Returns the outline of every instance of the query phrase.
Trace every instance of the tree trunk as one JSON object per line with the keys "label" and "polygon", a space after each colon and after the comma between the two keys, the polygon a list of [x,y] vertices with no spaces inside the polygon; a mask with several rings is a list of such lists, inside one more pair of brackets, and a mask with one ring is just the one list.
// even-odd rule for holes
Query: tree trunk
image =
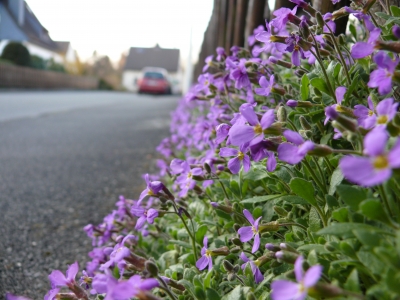
{"label": "tree trunk", "polygon": [[[315,9],[319,11],[323,14],[337,10],[345,6],[350,6],[351,2],[350,0],[343,0],[338,3],[334,5],[331,1],[323,0],[314,0],[312,5]],[[335,21],[336,24],[336,28],[335,35],[345,34],[347,26],[348,18],[348,16],[339,19]]]}
{"label": "tree trunk", "polygon": [[233,39],[234,33],[234,26],[235,20],[236,8],[235,10],[237,4],[236,0],[229,0],[228,5],[227,26],[226,24],[227,31],[226,29],[225,46],[225,50],[228,54],[230,50],[230,49],[233,45],[234,37]]}
{"label": "tree trunk", "polygon": [[[284,7],[292,9],[297,5],[295,3],[291,2],[288,0],[276,0],[275,2],[275,6],[274,11],[280,8]],[[321,0],[324,1],[330,1],[328,0]]]}
{"label": "tree trunk", "polygon": [[217,46],[224,47],[225,45],[226,36],[227,28],[226,29],[227,23],[227,10],[228,0],[220,0],[219,16],[218,25],[218,41]]}
{"label": "tree trunk", "polygon": [[241,47],[245,46],[244,45],[244,40],[246,21],[247,12],[248,8],[249,0],[239,0],[237,1],[236,10],[236,15],[234,27],[234,41],[233,45]]}
{"label": "tree trunk", "polygon": [[259,25],[263,25],[265,21],[264,16],[264,9],[266,5],[266,0],[250,0],[249,5],[247,16],[247,19],[245,33],[245,44],[247,48],[248,46],[248,36],[253,34],[254,29],[258,27]]}

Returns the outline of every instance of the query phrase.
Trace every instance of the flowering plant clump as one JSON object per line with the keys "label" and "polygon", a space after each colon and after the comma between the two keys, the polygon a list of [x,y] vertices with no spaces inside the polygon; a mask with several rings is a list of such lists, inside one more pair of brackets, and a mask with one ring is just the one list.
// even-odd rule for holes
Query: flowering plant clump
{"label": "flowering plant clump", "polygon": [[[284,300],[313,298],[322,299],[337,297],[341,299],[396,299],[400,293],[400,129],[399,99],[400,8],[393,6],[383,8],[387,13],[371,13],[369,9],[375,1],[353,1],[352,5],[322,16],[303,0],[292,0],[297,6],[292,10],[283,8],[274,12],[275,18],[249,38],[252,50],[232,46],[230,55],[219,47],[216,58],[209,56],[198,82],[179,104],[172,117],[171,136],[163,140],[157,150],[165,157],[158,162],[160,174],[145,177],[147,187],[136,201],[121,196],[114,211],[99,225],[89,225],[84,228],[94,244],[89,261],[78,280],[78,263],[71,265],[65,274],[61,270],[50,273],[51,289],[45,299],[258,299]],[[335,36],[335,19],[352,14],[348,35]],[[378,25],[377,18],[384,19],[383,26]],[[298,17],[297,13],[301,8],[304,15]],[[18,299],[9,294],[7,299]]]}

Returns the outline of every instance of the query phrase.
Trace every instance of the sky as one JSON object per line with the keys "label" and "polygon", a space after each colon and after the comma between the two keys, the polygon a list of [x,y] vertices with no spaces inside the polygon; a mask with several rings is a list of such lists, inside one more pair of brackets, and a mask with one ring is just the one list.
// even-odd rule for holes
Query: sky
{"label": "sky", "polygon": [[73,48],[77,51],[80,58],[84,61],[91,57],[95,49],[99,55],[108,55],[112,61],[117,62],[120,58],[122,53],[127,51],[130,47],[154,47],[157,43],[163,48],[177,48],[181,50],[181,56],[184,60],[189,55],[190,33],[192,28],[193,61],[197,57],[213,7],[213,0],[96,0],[25,0],[41,23],[49,32],[52,39],[59,41],[70,41]]}

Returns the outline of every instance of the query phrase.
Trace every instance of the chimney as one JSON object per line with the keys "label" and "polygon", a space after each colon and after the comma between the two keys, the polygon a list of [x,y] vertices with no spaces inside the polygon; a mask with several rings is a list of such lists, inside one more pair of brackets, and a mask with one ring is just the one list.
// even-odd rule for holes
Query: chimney
{"label": "chimney", "polygon": [[25,1],[23,0],[13,0],[8,2],[9,8],[14,17],[15,17],[17,21],[19,26],[23,26],[24,25],[25,15]]}

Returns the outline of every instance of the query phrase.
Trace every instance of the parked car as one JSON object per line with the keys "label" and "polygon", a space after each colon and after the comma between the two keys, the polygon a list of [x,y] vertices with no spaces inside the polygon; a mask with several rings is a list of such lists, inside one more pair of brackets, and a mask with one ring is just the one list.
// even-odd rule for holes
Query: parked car
{"label": "parked car", "polygon": [[142,70],[142,74],[141,78],[137,81],[138,89],[138,93],[148,93],[167,94],[171,94],[171,84],[168,77],[168,71],[162,68],[153,68],[147,67]]}

